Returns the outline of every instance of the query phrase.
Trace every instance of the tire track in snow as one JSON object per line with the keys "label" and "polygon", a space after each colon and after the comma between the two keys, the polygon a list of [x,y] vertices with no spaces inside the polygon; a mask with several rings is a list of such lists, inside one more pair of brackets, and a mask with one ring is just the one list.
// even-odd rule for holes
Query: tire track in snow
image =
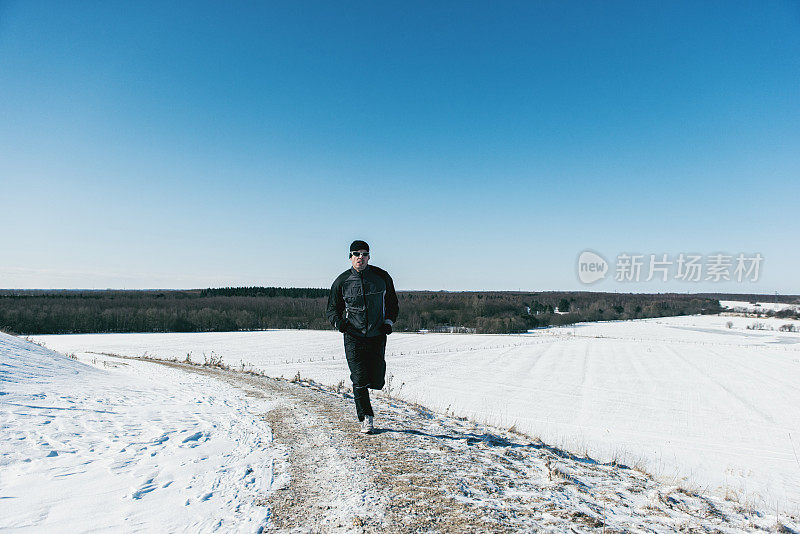
{"label": "tire track in snow", "polygon": [[797,393],[800,392],[800,385],[793,381],[785,380],[777,373],[766,373],[764,366],[749,365],[739,357],[733,362],[717,349],[710,348],[706,350],[715,357],[729,365],[733,363],[751,376],[758,377],[765,387],[774,387],[776,383],[781,386],[780,390],[792,390]]}
{"label": "tire track in snow", "polygon": [[706,381],[714,386],[718,389],[724,391],[728,397],[735,399],[741,405],[746,409],[759,415],[764,422],[775,425],[775,421],[772,416],[759,408],[726,385],[722,383],[697,365],[684,356],[678,350],[664,344],[664,348],[671,353],[700,376],[704,377]]}

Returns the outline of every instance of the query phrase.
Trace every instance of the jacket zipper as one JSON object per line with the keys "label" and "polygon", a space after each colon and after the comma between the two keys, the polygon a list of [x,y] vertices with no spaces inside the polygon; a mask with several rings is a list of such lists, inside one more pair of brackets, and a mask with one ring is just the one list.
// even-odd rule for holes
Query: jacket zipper
{"label": "jacket zipper", "polygon": [[359,274],[362,292],[362,297],[364,305],[365,324],[364,327],[364,334],[368,333],[369,328],[368,311],[367,306],[366,295],[363,282],[363,270]]}

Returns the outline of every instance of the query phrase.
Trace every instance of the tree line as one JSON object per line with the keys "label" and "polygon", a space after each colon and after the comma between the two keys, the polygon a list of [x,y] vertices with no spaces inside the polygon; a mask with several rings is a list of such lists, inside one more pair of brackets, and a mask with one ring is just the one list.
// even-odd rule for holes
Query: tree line
{"label": "tree line", "polygon": [[[331,329],[324,315],[329,290],[316,288],[251,287],[189,290],[120,290],[92,291],[0,290],[0,329],[21,334],[170,332],[204,332],[272,329]],[[395,331],[465,331],[481,333],[516,333],[535,328],[586,321],[615,320],[720,312],[719,300],[715,297],[681,294],[638,294],[575,292],[469,292],[399,291],[401,314],[395,326]]]}

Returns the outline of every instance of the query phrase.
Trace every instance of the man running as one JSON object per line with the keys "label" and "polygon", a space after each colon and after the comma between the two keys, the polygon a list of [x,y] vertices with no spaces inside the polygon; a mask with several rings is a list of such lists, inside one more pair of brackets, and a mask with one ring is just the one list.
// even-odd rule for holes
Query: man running
{"label": "man running", "polygon": [[338,276],[331,287],[327,308],[327,317],[332,326],[343,333],[345,353],[350,372],[357,415],[361,424],[360,431],[367,434],[372,433],[374,413],[370,401],[368,389],[380,390],[384,387],[386,366],[385,359],[386,336],[392,333],[392,325],[397,318],[399,310],[397,297],[391,277],[383,269],[369,265],[369,246],[365,241],[357,240],[350,245],[349,257],[352,267]]}

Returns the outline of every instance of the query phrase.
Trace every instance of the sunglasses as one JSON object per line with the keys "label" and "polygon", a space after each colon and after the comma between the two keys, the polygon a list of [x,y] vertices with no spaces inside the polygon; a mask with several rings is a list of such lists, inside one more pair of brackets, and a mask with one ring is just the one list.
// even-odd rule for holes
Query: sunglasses
{"label": "sunglasses", "polygon": [[363,252],[355,251],[351,251],[350,254],[352,256],[358,257],[365,256],[363,257],[368,257],[370,256],[369,252]]}

